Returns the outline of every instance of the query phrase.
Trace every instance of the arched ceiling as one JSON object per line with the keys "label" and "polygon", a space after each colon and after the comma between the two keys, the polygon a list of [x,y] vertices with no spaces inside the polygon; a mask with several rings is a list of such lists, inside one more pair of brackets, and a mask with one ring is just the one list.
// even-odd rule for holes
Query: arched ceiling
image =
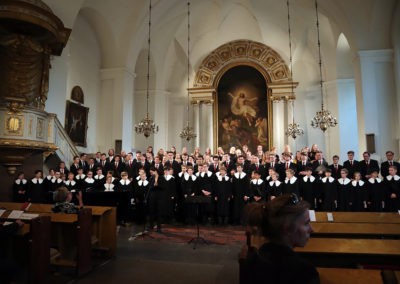
{"label": "arched ceiling", "polygon": [[[132,64],[132,69],[137,57],[146,44],[148,5],[148,0],[75,0],[71,1],[43,0],[64,23],[68,27],[72,28],[77,16],[81,15],[89,22],[97,36],[101,45],[103,67],[112,67]],[[393,21],[393,14],[399,0],[319,0],[320,12],[326,16],[332,27],[329,31],[337,38],[341,32],[345,35],[353,51],[369,49],[383,49],[391,47],[391,36]],[[201,18],[198,37],[203,38],[208,36],[207,32],[218,32],[224,35],[229,34],[229,17],[235,18],[238,22],[242,21],[241,13],[237,14],[240,9],[234,9],[232,15],[229,8],[234,5],[242,7],[242,12],[252,16],[244,19],[254,19],[254,30],[247,31],[253,40],[262,40],[269,45],[268,39],[275,36],[281,47],[286,40],[286,1],[266,0],[191,0],[192,8],[199,7],[198,11],[192,11],[193,20]],[[167,28],[178,16],[181,21],[185,22],[186,3],[178,0],[153,0],[153,27],[167,31],[171,34],[163,33],[163,37],[170,41],[159,43],[167,46],[174,43],[176,30]],[[314,0],[297,0],[292,2],[292,16],[295,23],[294,38],[302,38],[314,24]],[[280,41],[276,34],[282,34]],[[220,17],[224,18],[216,21],[216,17]],[[243,24],[252,24],[248,20]],[[256,38],[259,33],[261,38]]]}

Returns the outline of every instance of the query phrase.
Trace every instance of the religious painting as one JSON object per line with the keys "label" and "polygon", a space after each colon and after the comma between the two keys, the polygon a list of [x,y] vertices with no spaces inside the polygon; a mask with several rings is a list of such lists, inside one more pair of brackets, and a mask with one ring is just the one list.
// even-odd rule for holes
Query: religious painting
{"label": "religious painting", "polygon": [[252,67],[248,66],[237,66],[228,70],[221,78],[218,85],[217,101],[218,101],[217,109],[218,125],[218,146],[227,151],[233,146],[241,148],[246,144],[253,153],[256,151],[257,145],[262,145],[264,149],[268,149],[269,143],[268,130],[268,108],[267,89],[265,79],[259,71]]}
{"label": "religious painting", "polygon": [[67,133],[75,145],[79,146],[86,147],[86,141],[88,117],[89,108],[84,107],[79,104],[74,103],[68,100],[66,106],[66,111],[65,126]]}

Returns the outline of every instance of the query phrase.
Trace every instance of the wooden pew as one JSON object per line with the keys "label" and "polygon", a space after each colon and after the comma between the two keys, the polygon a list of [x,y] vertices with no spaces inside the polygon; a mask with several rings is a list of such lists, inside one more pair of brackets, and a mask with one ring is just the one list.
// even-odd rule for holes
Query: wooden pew
{"label": "wooden pew", "polygon": [[[17,234],[20,238],[16,237],[15,241],[22,241],[25,245],[17,247],[22,250],[17,251],[15,257],[26,259],[27,256],[29,260],[28,265],[28,283],[47,283],[47,279],[49,271],[50,259],[50,226],[51,222],[49,216],[41,216],[28,220],[24,220],[25,225],[21,228]],[[7,217],[11,211],[7,211],[1,217],[1,221],[13,221]],[[28,257],[26,254],[25,246],[28,248]]]}
{"label": "wooden pew", "polygon": [[373,284],[380,284],[384,283],[382,277],[380,270],[353,269],[335,268],[317,268],[318,272],[319,272],[321,284],[341,284],[345,283],[360,284],[366,284],[364,283]]}
{"label": "wooden pew", "polygon": [[313,222],[312,224],[313,232],[311,236],[312,238],[317,237],[349,238],[375,238],[396,239],[400,239],[400,224],[392,223],[350,223],[328,222],[325,223],[321,222]]}
{"label": "wooden pew", "polygon": [[[400,214],[393,212],[331,212],[333,216],[333,222],[346,223],[378,223],[387,224],[389,223],[400,224]],[[327,216],[327,212],[315,212],[316,218],[316,222],[323,222],[321,223],[329,222]]]}
{"label": "wooden pew", "polygon": [[[59,251],[58,257],[54,257],[50,260],[52,265],[61,266],[67,266],[74,267],[78,276],[82,275],[88,272],[92,269],[91,246],[91,239],[92,215],[90,207],[78,211],[78,214],[71,214],[43,212],[40,213],[41,216],[46,216],[50,217],[51,223],[51,232],[49,235],[51,238],[50,243],[58,247]],[[75,252],[71,256],[70,252]],[[67,242],[67,246],[63,244]]]}
{"label": "wooden pew", "polygon": [[400,240],[380,239],[354,239],[332,238],[311,238],[304,248],[296,248],[295,250],[317,266],[334,267],[357,267],[361,265],[399,265],[400,261]]}
{"label": "wooden pew", "polygon": [[[51,233],[46,234],[52,239],[49,242],[49,254],[50,252],[50,242],[57,246],[61,243],[68,243],[69,247],[63,246],[59,252],[58,257],[53,257],[50,264],[61,266],[70,266],[75,268],[77,275],[81,275],[91,270],[92,266],[91,254],[92,224],[92,208],[84,208],[76,214],[52,213],[50,204],[33,204],[33,209],[29,208],[26,212],[33,213],[38,213],[42,216],[46,216],[50,218],[51,224]],[[24,204],[18,203],[1,202],[0,207],[5,208],[8,210],[20,210]],[[76,251],[75,255],[66,257],[69,251]]]}
{"label": "wooden pew", "polygon": [[[86,206],[84,207],[92,210],[92,247],[106,252],[107,257],[114,257],[116,252],[117,239],[116,230],[116,207],[90,206]],[[36,204],[32,203],[26,212],[38,213],[36,212],[47,213],[52,213],[52,204]],[[24,203],[0,202],[0,206],[9,210],[20,210]],[[52,217],[57,222],[62,222],[64,218],[59,217],[58,214]]]}

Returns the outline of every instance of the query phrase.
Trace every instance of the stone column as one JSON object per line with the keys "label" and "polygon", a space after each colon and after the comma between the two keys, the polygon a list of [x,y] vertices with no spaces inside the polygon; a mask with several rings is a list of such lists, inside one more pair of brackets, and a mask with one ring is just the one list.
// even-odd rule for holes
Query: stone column
{"label": "stone column", "polygon": [[[215,149],[216,139],[216,131],[214,123],[214,97],[215,89],[202,89],[198,90],[192,89],[188,91],[190,91],[191,100],[192,104],[198,105],[198,111],[195,106],[195,130],[197,135],[196,142],[195,146],[199,146],[203,153],[208,146],[212,151]],[[198,117],[198,121],[196,121],[196,117]]]}
{"label": "stone column", "polygon": [[116,139],[122,139],[122,149],[126,151],[130,151],[133,143],[133,136],[132,136],[134,124],[132,111],[134,108],[133,94],[135,73],[124,67],[119,68],[101,69],[101,88],[100,109],[98,120],[102,126],[97,133],[97,138],[99,150],[105,150],[114,147]]}
{"label": "stone column", "polygon": [[[357,110],[356,104],[355,83],[355,79],[336,79],[337,84],[338,106],[338,124],[341,139],[339,143],[340,145],[340,153],[338,152],[342,162],[347,159],[347,151],[352,150],[356,152],[354,153],[359,153],[358,125],[357,117],[358,113],[353,110]],[[352,139],[347,139],[347,137],[352,137]]]}
{"label": "stone column", "polygon": [[297,82],[282,82],[278,83],[272,83],[268,84],[268,88],[270,92],[270,97],[268,99],[272,101],[273,123],[271,132],[273,137],[272,146],[276,147],[278,153],[282,152],[285,146],[289,142],[285,132],[288,126],[288,123],[292,123],[291,114],[291,105],[288,101],[296,98],[292,91],[292,86],[294,91],[298,84]]}
{"label": "stone column", "polygon": [[200,102],[198,101],[194,101],[196,102],[192,102],[193,107],[194,119],[194,130],[197,135],[195,139],[195,147],[200,146],[200,117],[199,119],[200,111]]}
{"label": "stone column", "polygon": [[375,134],[375,142],[376,154],[381,157],[384,157],[386,150],[393,149],[398,153],[398,146],[397,139],[399,139],[397,117],[398,119],[398,109],[395,94],[396,90],[394,81],[393,60],[393,50],[367,50],[365,51],[360,51],[359,55],[361,71],[362,95],[363,101],[365,128],[365,134]]}

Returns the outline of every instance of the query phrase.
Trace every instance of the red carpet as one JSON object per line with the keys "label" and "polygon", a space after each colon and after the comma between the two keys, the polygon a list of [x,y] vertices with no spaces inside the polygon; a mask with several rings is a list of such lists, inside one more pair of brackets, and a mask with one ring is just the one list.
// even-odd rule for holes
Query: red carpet
{"label": "red carpet", "polygon": [[[234,227],[230,226],[226,227],[206,227],[200,226],[200,237],[204,238],[208,242],[211,244],[226,245],[238,245],[245,244],[246,238],[244,228],[240,227]],[[186,243],[197,236],[197,230],[196,226],[187,226],[183,227],[177,226],[166,225],[162,227],[162,233],[158,233],[154,231],[149,233],[151,237],[157,240],[175,243]]]}

